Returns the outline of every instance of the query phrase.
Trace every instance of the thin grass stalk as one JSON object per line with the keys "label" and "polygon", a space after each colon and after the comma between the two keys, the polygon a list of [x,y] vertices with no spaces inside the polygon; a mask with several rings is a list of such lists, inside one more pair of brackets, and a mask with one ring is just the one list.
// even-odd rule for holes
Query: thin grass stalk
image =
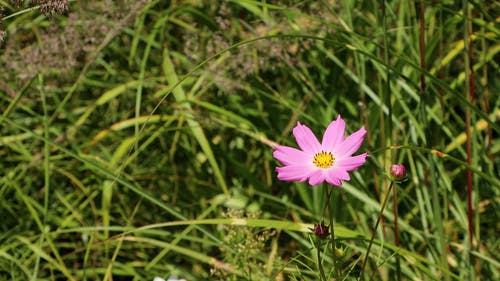
{"label": "thin grass stalk", "polygon": [[[384,49],[384,60],[386,72],[385,88],[386,98],[387,96],[386,104],[388,108],[388,118],[386,119],[388,123],[388,136],[389,146],[393,146],[393,135],[392,116],[393,112],[392,107],[392,98],[390,82],[391,80],[391,75],[389,65],[388,33],[388,29],[386,9],[386,1],[384,0],[382,4],[382,13],[384,33],[383,39]],[[399,246],[398,216],[397,207],[397,192],[395,188],[393,199],[394,221],[395,243],[396,246]],[[400,256],[396,254],[396,264],[397,280],[401,280],[401,265]],[[394,154],[392,149],[388,152],[390,153],[389,158],[391,162],[394,161],[393,156]]]}
{"label": "thin grass stalk", "polygon": [[[486,132],[486,153],[489,160],[489,165],[493,166],[493,156],[491,152],[492,144],[492,135],[491,126],[487,123]],[[483,101],[484,111],[488,116],[490,112],[489,106],[489,92],[488,87],[484,87],[483,94]],[[481,47],[482,55],[481,53],[482,60],[486,60],[488,47],[486,45],[486,39],[481,35]],[[482,68],[482,81],[484,85],[488,85],[488,64],[484,64]],[[481,242],[480,232],[480,215],[477,211],[476,222],[476,240]],[[478,259],[478,265],[476,269],[478,278],[482,277],[481,276],[481,264]],[[482,24],[480,28],[480,33],[484,35],[485,30]],[[485,20],[483,15],[481,12],[480,16],[481,20]],[[474,87],[470,90],[474,91]],[[479,200],[475,201],[478,202]]]}
{"label": "thin grass stalk", "polygon": [[[470,101],[471,97],[471,92],[470,92],[472,85],[470,85],[470,80],[468,79],[471,74],[469,66],[470,64],[469,47],[469,40],[468,11],[468,1],[464,0],[463,2],[464,22],[464,51],[465,73],[466,78],[465,80],[465,93],[466,99]],[[469,169],[467,169],[467,206],[468,220],[469,250],[472,250],[472,240],[473,236],[472,219],[473,219],[472,214],[472,171]],[[467,163],[470,167],[472,158],[471,155],[471,136],[470,132],[471,128],[470,119],[470,111],[468,107],[466,107],[466,125],[466,141]]]}
{"label": "thin grass stalk", "polygon": [[[372,142],[371,131],[368,114],[366,98],[366,94],[363,88],[365,85],[365,80],[366,74],[364,62],[364,58],[357,53],[354,53],[357,64],[358,65],[360,81],[359,86],[359,90],[361,94],[361,109],[363,121],[365,127],[368,133],[366,136],[367,146],[372,148]],[[376,195],[378,199],[381,196],[380,183],[378,179],[378,172],[375,168],[371,170],[374,181],[373,182]]]}
{"label": "thin grass stalk", "polygon": [[326,281],[328,280],[325,275],[322,261],[321,256],[321,240],[319,239],[317,239],[316,247],[317,253],[318,264],[318,268],[320,272],[321,280],[325,280]]}
{"label": "thin grass stalk", "polygon": [[[43,248],[43,244],[45,240],[45,230],[47,226],[48,210],[49,201],[50,185],[50,170],[49,166],[50,162],[50,146],[48,142],[44,142],[44,197],[43,218],[43,222],[41,231],[41,235],[39,243],[40,250]],[[47,105],[46,100],[46,96],[43,84],[44,84],[42,75],[38,75],[38,85],[41,98],[42,102],[43,118],[44,132],[44,136],[47,140],[49,137],[49,125]],[[39,269],[41,256],[38,253],[35,263],[35,268],[33,272],[32,280],[37,280],[38,272]]]}
{"label": "thin grass stalk", "polygon": [[[444,9],[440,8],[438,14],[438,20],[439,24],[438,31],[438,55],[439,63],[438,80],[443,83],[444,80],[443,57],[444,44],[443,39],[444,24],[443,21],[443,10]],[[445,110],[444,97],[445,89],[440,84],[438,87],[440,106],[441,111],[440,116],[441,119],[444,123],[445,114]],[[443,209],[444,215],[443,213],[444,220],[448,220],[449,216],[449,211],[448,207]],[[444,196],[443,201],[443,206],[448,206],[448,200],[447,196]],[[438,147],[442,147],[445,145],[445,141],[446,140],[442,139]],[[449,251],[449,249],[446,250]]]}
{"label": "thin grass stalk", "polygon": [[[393,192],[393,202],[394,222],[394,228],[395,244],[398,248],[400,245],[399,238],[398,217],[397,188],[395,188]],[[400,256],[398,253],[396,256],[396,265],[397,281],[402,280],[401,269],[401,265]]]}
{"label": "thin grass stalk", "polygon": [[374,238],[378,228],[380,222],[383,216],[383,212],[384,210],[389,197],[394,184],[392,180],[387,193],[387,194],[382,203],[378,218],[377,219],[374,230],[373,229],[372,235],[369,242],[365,256],[365,258],[362,265],[359,277],[358,276],[358,281],[362,280],[366,265],[366,264],[368,260],[370,251],[373,244]]}
{"label": "thin grass stalk", "polygon": [[[439,25],[439,37],[438,50],[439,66],[438,79],[441,81],[445,80],[444,79],[444,73],[443,66],[442,62],[444,45],[443,42],[443,19],[442,10],[444,9],[439,9],[438,17]],[[444,89],[440,84],[438,89],[441,112],[442,113],[444,113],[444,103],[443,99],[444,93]]]}
{"label": "thin grass stalk", "polygon": [[111,260],[108,262],[103,280],[104,281],[110,280],[111,281],[113,280],[113,267],[115,263],[121,248],[123,243],[123,240],[118,240],[118,242],[114,252],[113,253]]}
{"label": "thin grass stalk", "polygon": [[[428,158],[428,167],[430,175],[429,182],[431,189],[431,197],[433,213],[433,219],[435,220],[439,246],[439,252],[440,261],[445,281],[450,281],[449,269],[448,269],[446,244],[441,211],[441,203],[437,189],[435,169],[435,159],[430,154]],[[420,62],[421,73],[420,76],[420,107],[422,123],[425,128],[430,128],[427,119],[425,107],[426,103],[425,101],[427,97],[426,92],[425,70],[426,70],[425,56],[426,52],[425,43],[425,5],[423,0],[420,0],[419,11],[419,40]],[[427,129],[424,143],[428,146],[431,139],[432,139],[431,132],[432,130]]]}
{"label": "thin grass stalk", "polygon": [[[477,188],[479,185],[479,177],[474,177],[472,181],[471,189],[476,188],[475,192],[477,196],[471,196],[473,201],[472,203],[473,223],[473,241],[471,245],[472,249],[475,250],[478,248],[474,245],[474,240],[481,241],[480,232],[480,212],[473,212],[473,210],[479,210],[479,198],[480,194]],[[476,107],[475,82],[474,59],[473,50],[474,52],[474,46],[472,42],[473,27],[472,27],[472,8],[470,8],[468,16],[471,20],[468,21],[469,39],[469,50],[468,55],[470,59],[470,67],[469,65],[470,73],[469,77],[470,83],[470,102]],[[471,166],[479,166],[478,149],[480,141],[478,138],[478,130],[471,130]],[[481,261],[474,256],[475,265],[474,278],[481,278],[480,271],[481,273]],[[471,111],[471,124],[477,124],[476,115]],[[473,175],[471,169],[471,177]]]}
{"label": "thin grass stalk", "polygon": [[[486,150],[490,163],[493,163],[493,156],[491,152],[492,144],[492,133],[491,126],[487,123],[486,133],[487,137],[487,141]],[[483,97],[484,111],[488,116],[490,112],[489,97],[489,87],[484,87]],[[484,64],[482,68],[482,81],[484,85],[488,85],[488,64]],[[487,49],[485,36],[481,36],[481,47],[483,54],[483,60],[486,60],[487,54]],[[481,34],[485,34],[485,30],[482,24],[480,28],[481,30]],[[484,20],[483,14],[481,14],[481,19]]]}
{"label": "thin grass stalk", "polygon": [[[471,24],[469,18],[471,14],[467,0],[463,0],[464,31],[464,48],[465,94],[467,100],[473,104],[475,99],[474,94],[474,73],[472,67],[472,55],[471,40],[470,36],[471,32]],[[468,236],[469,264],[471,268],[470,273],[470,280],[474,280],[473,258],[472,254],[473,248],[473,225],[472,188],[473,177],[472,175],[472,171],[469,167],[467,170],[467,207],[468,229]],[[472,164],[472,156],[471,115],[470,108],[466,107],[465,115],[466,135],[466,144],[467,162],[470,167]]]}
{"label": "thin grass stalk", "polygon": [[[385,0],[384,0],[382,4],[382,13],[384,33],[383,39],[384,51],[384,60],[386,73],[385,88],[385,92],[386,98],[385,102],[388,108],[388,119],[387,117],[388,128],[389,146],[393,145],[392,144],[392,104],[391,100],[392,98],[390,85],[391,75],[389,65],[389,57],[388,40],[387,21],[386,8],[386,4]],[[392,149],[390,152],[390,158],[392,162]]]}
{"label": "thin grass stalk", "polygon": [[[384,112],[381,106],[380,108],[379,115],[380,145],[383,150],[386,145],[386,131],[384,113]],[[380,102],[386,102],[386,93],[381,85],[384,82],[380,81],[383,79],[380,74],[379,77]],[[382,166],[385,167],[386,165],[386,159],[385,154],[384,152],[384,157],[382,157]],[[382,58],[382,52],[381,48],[378,48],[378,56]],[[382,2],[382,7],[385,7],[385,1]],[[377,19],[379,18],[378,14],[376,14]],[[378,4],[378,1],[373,1],[377,4]]]}
{"label": "thin grass stalk", "polygon": [[[167,248],[165,248],[153,258],[149,261],[149,263],[145,265],[145,270],[150,270],[159,262],[169,253],[171,249]],[[194,225],[190,225],[187,227],[181,232],[176,235],[175,239],[170,242],[170,244],[174,245],[174,246],[178,244],[179,242],[183,240],[188,233],[192,232],[195,227]],[[218,203],[214,203],[209,206],[211,207],[206,208],[198,217],[197,219],[204,219],[210,214],[219,206]]]}
{"label": "thin grass stalk", "polygon": [[333,214],[331,206],[331,202],[330,197],[334,190],[334,187],[331,188],[325,188],[326,196],[327,194],[327,199],[326,203],[328,208],[329,218],[329,220],[331,235],[330,237],[331,239],[332,257],[336,280],[340,281],[340,275],[341,277],[337,254],[336,251],[335,238],[334,227],[333,218]]}
{"label": "thin grass stalk", "polygon": [[[381,108],[379,117],[380,131],[380,144],[382,148],[387,145],[386,135],[387,131],[386,123],[383,109]],[[382,44],[385,48],[382,55],[382,48],[379,48],[378,57],[384,57],[384,61],[387,54],[387,48],[385,28],[385,0],[381,2],[382,18],[382,23],[384,31],[382,40]],[[380,101],[385,104],[391,104],[387,100],[388,93],[385,88],[386,84],[383,79],[382,75],[379,75],[380,79],[379,83],[380,91]],[[382,157],[382,167],[386,167],[387,163],[387,153],[384,153]],[[382,226],[382,231],[384,235],[386,234],[385,229],[384,219],[382,216],[381,220]],[[382,179],[381,187],[385,185],[385,178]],[[379,194],[379,200],[381,200],[381,196],[383,191],[382,189]],[[392,124],[390,118],[388,124]],[[379,15],[377,13],[377,19],[379,19]],[[389,77],[386,77],[387,80]],[[391,134],[389,131],[389,135]],[[374,2],[378,3],[377,1]]]}
{"label": "thin grass stalk", "polygon": [[[140,83],[137,88],[136,94],[135,105],[135,113],[134,132],[135,140],[133,148],[134,151],[138,151],[139,147],[140,131],[139,119],[141,115],[142,95],[143,84],[144,78],[144,69],[141,68],[140,74],[139,75],[139,79]],[[143,59],[143,61],[147,61],[147,59]]]}
{"label": "thin grass stalk", "polygon": [[422,97],[425,93],[426,85],[424,69],[425,71],[425,12],[424,1],[420,0],[420,7],[419,11],[420,15],[420,26],[419,39],[420,61],[420,66],[422,71],[420,75],[420,93]]}
{"label": "thin grass stalk", "polygon": [[[135,117],[138,121],[141,114],[142,100],[144,81],[145,74],[147,66],[147,64],[151,49],[151,45],[158,32],[159,28],[155,28],[149,35],[147,40],[147,44],[144,51],[140,66],[139,77],[138,76],[139,83],[137,87],[136,94]],[[139,127],[139,122],[136,121],[134,125],[134,135],[136,139],[134,145],[134,151],[137,151],[139,147],[139,141],[141,130],[140,125]],[[155,27],[162,24],[163,20],[156,24],[155,23]]]}
{"label": "thin grass stalk", "polygon": [[[48,142],[44,142],[44,214],[42,235],[44,238],[46,231],[47,227],[49,203],[50,189],[50,145]],[[44,129],[44,136],[47,140],[49,137],[49,126],[50,126],[48,118],[48,112],[47,105],[46,94],[44,90],[44,84],[43,77],[39,74],[39,83],[42,100]]]}
{"label": "thin grass stalk", "polygon": [[[359,80],[358,87],[359,85],[359,92],[361,96],[360,99],[360,104],[363,123],[368,133],[366,136],[367,147],[372,147],[372,140],[371,131],[368,114],[366,98],[366,93],[364,89],[366,82],[366,68],[365,64],[366,64],[365,58],[358,53],[359,52],[354,52],[354,59],[356,67],[356,71],[358,72]],[[378,178],[378,173],[376,169],[372,169],[372,173],[374,180],[373,182],[376,195],[379,197],[381,193]],[[349,23],[352,25],[352,22]]]}

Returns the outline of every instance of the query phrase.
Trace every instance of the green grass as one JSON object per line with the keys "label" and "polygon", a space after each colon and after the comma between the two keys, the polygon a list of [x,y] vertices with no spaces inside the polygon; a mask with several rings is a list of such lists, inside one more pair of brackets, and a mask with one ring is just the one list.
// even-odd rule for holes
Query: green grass
{"label": "green grass", "polygon": [[[5,9],[0,28],[8,33],[0,48],[0,217],[0,280],[150,280],[175,276],[189,280],[319,280],[317,241],[310,229],[325,218],[325,185],[311,188],[305,183],[278,182],[272,153],[274,144],[296,146],[291,131],[298,121],[311,127],[318,137],[339,113],[346,121],[348,134],[363,126],[369,131],[360,152],[369,152],[370,158],[336,193],[332,202],[340,267],[347,280],[358,280],[383,199],[397,191],[399,247],[395,245],[393,204],[387,204],[363,273],[362,280],[396,280],[399,259],[402,280],[496,280],[500,278],[499,233],[500,175],[500,125],[500,82],[497,58],[500,51],[497,4],[481,1],[404,2],[396,1],[121,1],[70,1],[68,13],[51,17],[0,0]],[[387,171],[392,163],[405,163],[409,179],[388,191]],[[331,248],[325,240],[320,251],[326,276],[334,278]],[[472,213],[472,238],[468,228]]]}

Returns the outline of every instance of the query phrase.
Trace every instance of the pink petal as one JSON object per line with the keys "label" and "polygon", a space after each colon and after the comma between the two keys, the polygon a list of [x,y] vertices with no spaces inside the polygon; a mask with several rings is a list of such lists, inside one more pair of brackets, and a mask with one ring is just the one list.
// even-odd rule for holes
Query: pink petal
{"label": "pink petal", "polygon": [[338,115],[337,119],[331,122],[327,128],[323,136],[322,141],[322,146],[324,150],[329,151],[334,151],[334,148],[340,144],[344,139],[345,127],[345,123],[343,119],[342,119],[340,115]]}
{"label": "pink petal", "polygon": [[326,177],[326,181],[330,184],[336,186],[342,186],[342,182],[340,178],[336,176],[338,175],[334,173],[327,173]]}
{"label": "pink petal", "polygon": [[290,166],[279,167],[275,168],[278,173],[278,179],[284,181],[300,181],[302,182],[306,180],[309,176],[309,175],[315,171],[315,169],[309,165],[288,165]]}
{"label": "pink petal", "polygon": [[337,168],[331,169],[327,172],[326,181],[331,184],[337,186],[342,186],[342,180],[346,181],[350,180],[350,177],[346,170],[342,168]]}
{"label": "pink petal", "polygon": [[313,133],[307,126],[303,125],[299,122],[297,122],[297,126],[293,129],[293,133],[296,139],[296,141],[298,145],[304,152],[311,153],[316,153],[320,151],[321,151],[321,146]]}
{"label": "pink petal", "polygon": [[323,170],[321,169],[319,169],[315,171],[309,176],[309,183],[311,186],[315,186],[320,184],[325,181],[325,174]]}
{"label": "pink petal", "polygon": [[344,180],[349,181],[350,179],[350,177],[348,173],[345,169],[336,167],[336,168],[328,170],[327,175],[328,176],[340,179],[340,180]]}
{"label": "pink petal", "polygon": [[283,164],[283,165],[300,164],[310,163],[311,161],[311,157],[307,154],[300,150],[291,147],[285,146],[275,146],[275,150],[273,153],[273,157]]}
{"label": "pink petal", "polygon": [[359,155],[351,157],[347,157],[342,159],[336,160],[335,165],[335,167],[340,169],[344,169],[347,171],[352,171],[365,164],[368,153],[364,153]]}
{"label": "pink petal", "polygon": [[359,149],[364,139],[366,134],[366,131],[363,126],[362,128],[352,134],[345,139],[344,141],[340,143],[338,147],[336,147],[335,154],[336,158],[340,158],[340,159],[351,155]]}

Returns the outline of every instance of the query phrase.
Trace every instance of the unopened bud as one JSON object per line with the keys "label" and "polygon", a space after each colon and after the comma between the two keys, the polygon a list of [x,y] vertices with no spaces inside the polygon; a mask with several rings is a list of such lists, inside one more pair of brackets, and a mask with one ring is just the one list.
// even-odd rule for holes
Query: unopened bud
{"label": "unopened bud", "polygon": [[407,170],[406,172],[406,167],[402,164],[392,164],[390,168],[390,173],[393,178],[398,181],[404,180],[406,178]]}
{"label": "unopened bud", "polygon": [[328,227],[322,222],[318,224],[315,224],[314,227],[314,233],[318,238],[323,239],[327,237],[329,233]]}

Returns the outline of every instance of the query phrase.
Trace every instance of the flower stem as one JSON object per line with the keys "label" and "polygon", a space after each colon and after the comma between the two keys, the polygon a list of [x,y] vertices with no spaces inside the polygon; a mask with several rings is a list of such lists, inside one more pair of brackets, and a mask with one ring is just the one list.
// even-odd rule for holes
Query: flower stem
{"label": "flower stem", "polygon": [[317,249],[318,267],[321,275],[321,280],[327,281],[326,275],[325,275],[322,262],[321,255],[321,243],[320,239],[317,239],[316,249]]}
{"label": "flower stem", "polygon": [[[399,241],[398,217],[397,193],[397,189],[398,188],[394,189],[393,200],[394,221],[394,226],[395,244],[398,248],[400,246]],[[396,256],[396,265],[397,279],[398,281],[402,280],[401,271],[400,258],[399,254],[397,255]]]}
{"label": "flower stem", "polygon": [[332,258],[336,279],[338,281],[342,280],[339,278],[341,277],[337,254],[336,252],[335,239],[334,228],[333,217],[333,213],[331,207],[331,202],[330,197],[332,193],[334,188],[329,189],[325,188],[325,190],[327,197],[327,201],[326,203],[328,208],[331,237]]}
{"label": "flower stem", "polygon": [[383,215],[383,210],[384,210],[389,197],[394,184],[392,180],[385,198],[384,198],[378,218],[376,222],[375,228],[372,234],[370,241],[368,245],[367,250],[365,257],[358,280],[362,280],[363,275],[369,255],[374,239],[377,229]]}

